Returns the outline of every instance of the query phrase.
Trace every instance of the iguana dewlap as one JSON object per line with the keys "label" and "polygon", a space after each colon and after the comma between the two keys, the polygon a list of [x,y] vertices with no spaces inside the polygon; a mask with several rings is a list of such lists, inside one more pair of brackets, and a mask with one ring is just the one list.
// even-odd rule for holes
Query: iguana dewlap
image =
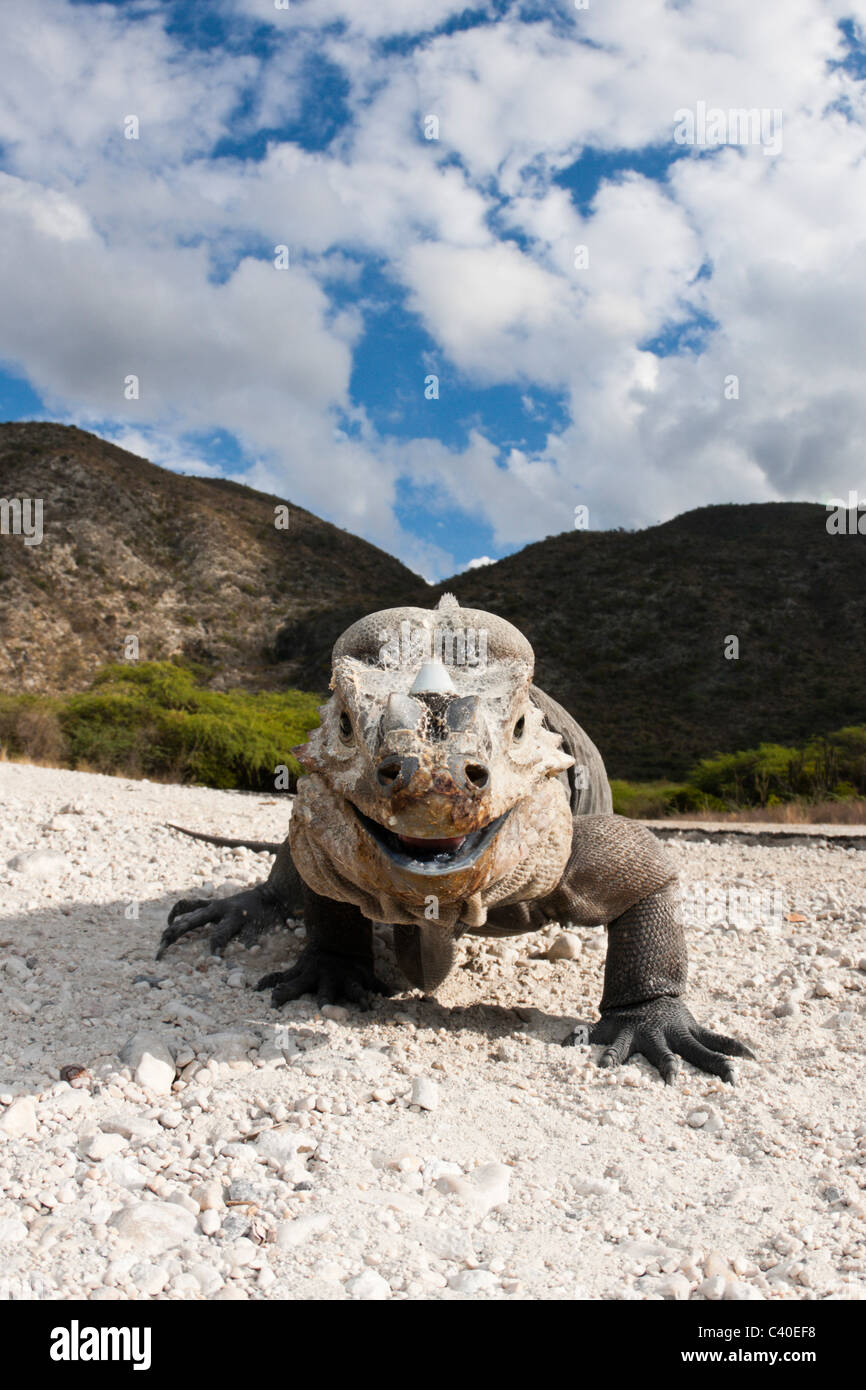
{"label": "iguana dewlap", "polygon": [[601,1021],[589,1030],[588,1041],[607,1044],[600,1063],[611,1066],[640,1051],[671,1081],[681,1055],[706,1071],[733,1079],[729,1056],[752,1055],[744,1045],[701,1028],[685,1007],[686,955],[676,874],[653,834],[633,821],[614,815],[604,765],[594,745],[566,711],[532,684],[534,653],[517,628],[492,614],[463,608],[447,594],[435,609],[387,609],[353,625],[334,645],[331,699],[321,708],[322,723],[296,753],[309,775],[300,780],[288,837],[265,884],[225,900],[177,903],[159,952],[196,926],[213,923],[212,946],[217,950],[236,934],[249,943],[262,929],[302,912],[308,943],[294,968],[263,978],[276,1006],[308,992],[330,1002],[385,991],[373,972],[373,921],[392,923],[398,964],[411,984],[428,992],[440,984],[453,964],[460,934],[507,935],[536,930],[549,921],[609,927]]}

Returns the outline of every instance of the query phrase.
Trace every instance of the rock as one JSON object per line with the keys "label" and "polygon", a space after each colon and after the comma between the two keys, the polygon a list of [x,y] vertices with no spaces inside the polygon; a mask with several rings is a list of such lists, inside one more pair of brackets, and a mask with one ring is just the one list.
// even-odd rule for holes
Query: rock
{"label": "rock", "polygon": [[834,981],[825,977],[821,977],[815,981],[814,990],[815,998],[829,998],[834,997],[839,991],[839,985]]}
{"label": "rock", "polygon": [[258,1246],[244,1235],[236,1239],[230,1244],[224,1247],[224,1258],[231,1269],[242,1268],[251,1264],[256,1258],[258,1254]]}
{"label": "rock", "polygon": [[715,1276],[711,1278],[705,1278],[698,1288],[698,1292],[706,1299],[715,1301],[722,1299],[725,1291],[726,1283],[726,1279],[722,1276]]}
{"label": "rock", "polygon": [[856,1017],[855,1013],[850,1010],[843,1010],[836,1014],[831,1016],[824,1021],[822,1026],[826,1028],[830,1028],[838,1030],[844,1030],[851,1027],[855,1021]]}
{"label": "rock", "polygon": [[14,1101],[0,1116],[0,1132],[11,1138],[35,1138],[37,1134],[37,1120],[35,1104],[28,1096]]}
{"label": "rock", "polygon": [[122,1240],[149,1253],[159,1253],[182,1244],[195,1235],[197,1228],[196,1218],[182,1207],[167,1201],[156,1200],[152,1201],[137,1201],[121,1209],[111,1220],[110,1224]]}
{"label": "rock", "polygon": [[344,1007],[339,1005],[327,1004],[321,1007],[322,1016],[336,1022],[346,1022],[349,1017],[349,1011]]}
{"label": "rock", "polygon": [[100,1121],[100,1129],[107,1134],[116,1134],[137,1142],[146,1142],[154,1138],[158,1131],[157,1123],[138,1114],[118,1112],[107,1116]]}
{"label": "rock", "polygon": [[199,1049],[199,1055],[203,1058],[212,1058],[218,1061],[234,1061],[246,1059],[249,1052],[259,1046],[260,1040],[257,1034],[242,1030],[224,1030],[206,1035]]}
{"label": "rock", "polygon": [[170,1092],[176,1071],[173,1048],[163,1035],[153,1032],[142,1032],[134,1035],[125,1043],[119,1054],[121,1060],[131,1068],[136,1083],[158,1095]]}
{"label": "rock", "polygon": [[439,1105],[439,1089],[436,1083],[426,1076],[417,1076],[413,1079],[411,1095],[411,1103],[417,1105],[424,1110],[432,1111]]}
{"label": "rock", "polygon": [[235,1179],[230,1182],[226,1199],[228,1203],[246,1203],[258,1205],[264,1205],[268,1199],[268,1190],[265,1186],[251,1182],[246,1179]]}
{"label": "rock", "polygon": [[725,1282],[724,1301],[750,1301],[763,1300],[763,1295],[753,1286],[741,1281],[728,1277]]}
{"label": "rock", "polygon": [[126,1147],[126,1141],[122,1135],[102,1132],[93,1137],[86,1150],[88,1157],[95,1161],[102,1161],[110,1155],[118,1153]]}
{"label": "rock", "polygon": [[688,1300],[690,1293],[690,1285],[688,1279],[681,1273],[674,1273],[663,1281],[658,1287],[658,1291],[664,1299],[679,1301]]}
{"label": "rock", "polygon": [[26,980],[30,978],[32,973],[26,963],[22,958],[14,956],[10,956],[4,961],[6,972],[14,978],[20,980]]}
{"label": "rock", "polygon": [[312,1213],[282,1222],[278,1225],[276,1233],[276,1242],[277,1248],[284,1251],[296,1248],[312,1237],[326,1230],[329,1224],[329,1219],[324,1213]]}
{"label": "rock", "polygon": [[134,1073],[134,1079],[142,1088],[154,1094],[165,1094],[170,1093],[175,1077],[175,1066],[173,1061],[167,1062],[145,1051]]}
{"label": "rock", "polygon": [[236,989],[240,989],[244,988],[245,978],[243,970],[237,969],[229,973],[226,980],[228,987]]}
{"label": "rock", "polygon": [[801,1012],[800,1006],[805,996],[805,989],[801,986],[796,986],[776,1005],[773,1011],[776,1017],[798,1017]]}
{"label": "rock", "polygon": [[68,868],[66,856],[56,851],[45,849],[39,849],[18,854],[8,861],[7,868],[32,878],[52,879],[64,874]]}
{"label": "rock", "polygon": [[276,1128],[262,1131],[256,1140],[255,1147],[257,1153],[261,1158],[268,1159],[273,1158],[284,1164],[292,1164],[300,1162],[299,1153],[301,1146],[312,1149],[316,1148],[316,1141],[311,1140],[307,1132],[293,1129]]}
{"label": "rock", "polygon": [[344,1286],[348,1294],[362,1301],[383,1300],[391,1297],[391,1289],[386,1280],[371,1268],[367,1268],[361,1274],[349,1279]]}
{"label": "rock", "polygon": [[703,1270],[704,1274],[707,1278],[712,1278],[718,1276],[727,1277],[730,1272],[730,1267],[728,1261],[717,1251],[712,1251],[707,1256],[704,1262]]}
{"label": "rock", "polygon": [[546,953],[546,958],[551,961],[560,960],[570,960],[577,959],[581,953],[581,943],[579,938],[569,933],[563,933],[556,937]]}
{"label": "rock", "polygon": [[713,1107],[708,1107],[708,1118],[702,1127],[704,1132],[709,1133],[719,1133],[724,1131],[724,1122],[719,1114]]}
{"label": "rock", "polygon": [[222,1183],[216,1179],[193,1188],[191,1195],[194,1201],[196,1201],[201,1211],[218,1210],[224,1205],[223,1188]]}
{"label": "rock", "polygon": [[165,1264],[154,1265],[149,1263],[141,1262],[132,1266],[128,1276],[129,1280],[138,1291],[148,1296],[155,1297],[164,1290],[169,1281],[169,1271]]}
{"label": "rock", "polygon": [[473,1269],[471,1270],[464,1270],[448,1278],[448,1285],[456,1291],[472,1295],[489,1292],[498,1286],[498,1280],[493,1273],[485,1269]]}
{"label": "rock", "polygon": [[437,1184],[439,1190],[456,1194],[480,1217],[486,1216],[488,1212],[507,1203],[509,1196],[511,1169],[502,1164],[494,1163],[477,1168],[468,1178],[447,1176],[440,1178]]}
{"label": "rock", "polygon": [[219,1214],[215,1209],[209,1208],[202,1211],[199,1218],[199,1226],[203,1234],[207,1236],[212,1236],[219,1230],[221,1223]]}
{"label": "rock", "polygon": [[710,1117],[710,1113],[708,1110],[699,1108],[691,1111],[686,1118],[686,1123],[693,1128],[701,1128],[705,1126]]}
{"label": "rock", "polygon": [[220,1274],[209,1264],[202,1263],[191,1266],[189,1273],[196,1281],[205,1297],[213,1296],[222,1287],[224,1282]]}
{"label": "rock", "polygon": [[0,1250],[8,1244],[13,1244],[26,1240],[28,1233],[28,1229],[25,1223],[17,1218],[9,1217],[0,1219]]}
{"label": "rock", "polygon": [[144,1188],[150,1177],[137,1163],[118,1154],[110,1154],[102,1161],[100,1176],[106,1180],[126,1189],[135,1190]]}

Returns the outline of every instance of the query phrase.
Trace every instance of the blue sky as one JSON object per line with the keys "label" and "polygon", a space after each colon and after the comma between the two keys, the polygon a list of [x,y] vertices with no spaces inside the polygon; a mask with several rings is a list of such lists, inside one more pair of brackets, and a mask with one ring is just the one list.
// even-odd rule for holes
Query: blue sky
{"label": "blue sky", "polygon": [[[700,504],[865,493],[866,405],[859,368],[866,295],[863,0],[732,0],[722,11],[710,0],[531,5],[502,0],[467,8],[447,0],[291,0],[213,0],[212,4],[6,0],[0,78],[0,419],[56,418],[94,430],[173,469],[232,476],[290,499],[381,545],[431,580],[572,526],[576,504],[589,506],[590,527],[645,526]],[[717,135],[689,145],[675,138],[682,115],[704,106],[720,113]],[[737,134],[736,112],[756,112],[749,139]],[[137,400],[122,392],[129,373],[140,378]],[[288,270],[274,265],[280,245],[289,247]]]}

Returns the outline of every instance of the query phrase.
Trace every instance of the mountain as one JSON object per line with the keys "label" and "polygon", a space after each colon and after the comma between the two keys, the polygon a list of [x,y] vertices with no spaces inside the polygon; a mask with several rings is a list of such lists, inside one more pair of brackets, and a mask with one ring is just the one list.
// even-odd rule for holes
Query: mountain
{"label": "mountain", "polygon": [[427,587],[420,578],[382,550],[290,504],[288,529],[276,529],[274,508],[283,501],[223,479],[177,475],[79,429],[50,423],[0,423],[0,498],[43,499],[44,540],[29,546],[21,535],[0,535],[0,689],[65,691],[82,687],[99,664],[122,659],[124,639],[136,635],[142,661],[178,657],[205,664],[217,689],[239,684],[277,689],[286,683],[287,668],[275,667],[268,655],[282,626],[300,617],[315,624],[316,613],[348,612],[349,619]]}
{"label": "mountain", "polygon": [[[0,498],[43,497],[45,540],[27,547],[21,536],[0,536],[0,689],[68,690],[82,687],[98,664],[121,657],[124,636],[137,633],[142,660],[177,656],[202,664],[215,687],[326,689],[330,645],[349,622],[371,609],[405,603],[432,604],[448,588],[465,604],[496,611],[516,623],[536,646],[538,682],[572,711],[600,746],[612,776],[679,777],[700,757],[768,741],[787,744],[866,719],[866,536],[828,534],[826,508],[810,503],[733,504],[701,508],[640,532],[575,531],[547,538],[498,563],[462,574],[433,589],[383,551],[291,505],[288,531],[273,527],[276,499],[224,480],[176,475],[74,428],[44,423],[0,424]],[[739,659],[725,659],[726,638],[738,638]]]}

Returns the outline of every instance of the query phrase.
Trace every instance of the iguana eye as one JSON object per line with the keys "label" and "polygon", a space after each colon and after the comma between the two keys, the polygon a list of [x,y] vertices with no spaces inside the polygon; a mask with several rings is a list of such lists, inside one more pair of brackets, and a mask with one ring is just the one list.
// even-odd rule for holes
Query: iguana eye
{"label": "iguana eye", "polygon": [[342,711],[339,718],[339,730],[341,739],[345,742],[351,742],[353,738],[353,729],[351,721],[347,713]]}
{"label": "iguana eye", "polygon": [[512,736],[514,741],[519,741],[523,736],[525,728],[525,716],[521,716],[515,724]]}

